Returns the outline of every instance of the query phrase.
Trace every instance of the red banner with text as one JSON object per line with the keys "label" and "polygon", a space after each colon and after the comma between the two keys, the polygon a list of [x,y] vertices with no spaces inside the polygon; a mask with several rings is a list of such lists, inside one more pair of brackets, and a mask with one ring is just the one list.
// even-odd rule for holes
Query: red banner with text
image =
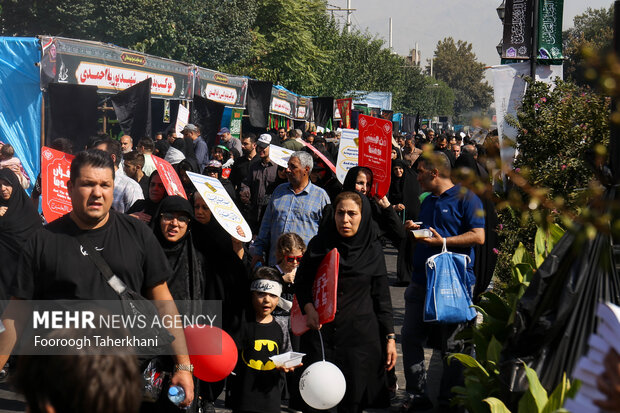
{"label": "red banner with text", "polygon": [[186,199],[188,199],[183,186],[175,170],[171,164],[165,160],[153,155],[151,156],[159,174],[168,195],[177,195],[181,196]]}
{"label": "red banner with text", "polygon": [[[339,251],[335,248],[326,255],[318,269],[313,286],[314,305],[319,316],[319,324],[325,324],[331,322],[335,317],[337,306],[337,292],[339,261]],[[295,296],[291,310],[291,328],[294,334],[300,336],[310,329],[306,326],[306,316],[301,313],[301,309]]]}
{"label": "red banner with text", "polygon": [[373,185],[371,189],[372,196],[377,195],[381,198],[388,193],[391,179],[391,154],[392,132],[392,122],[388,120],[373,117],[364,115],[359,115],[359,166],[367,167],[373,171]]}
{"label": "red banner with text", "polygon": [[43,146],[41,152],[41,174],[42,196],[42,208],[44,216],[48,223],[70,212],[72,209],[71,199],[68,193],[67,186],[70,175],[70,167],[74,156]]}

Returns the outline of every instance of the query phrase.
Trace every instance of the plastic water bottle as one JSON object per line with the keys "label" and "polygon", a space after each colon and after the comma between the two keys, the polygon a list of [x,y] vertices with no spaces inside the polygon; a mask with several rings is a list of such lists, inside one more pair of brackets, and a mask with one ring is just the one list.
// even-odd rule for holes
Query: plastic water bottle
{"label": "plastic water bottle", "polygon": [[176,385],[174,386],[170,386],[169,390],[168,391],[168,397],[170,401],[174,404],[178,406],[184,401],[185,397],[185,392],[183,388],[180,386]]}

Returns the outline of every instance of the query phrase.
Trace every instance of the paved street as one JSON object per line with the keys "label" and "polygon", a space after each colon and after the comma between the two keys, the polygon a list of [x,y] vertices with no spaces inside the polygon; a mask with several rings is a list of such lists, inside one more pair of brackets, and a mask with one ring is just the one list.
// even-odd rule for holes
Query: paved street
{"label": "paved street", "polygon": [[[400,331],[402,326],[404,315],[404,302],[403,295],[406,287],[400,287],[394,286],[396,269],[396,251],[392,248],[386,248],[386,262],[389,273],[389,277],[391,293],[397,337],[397,347],[399,358],[397,362],[396,370],[400,389],[397,394],[397,398],[393,401],[392,406],[394,408],[398,407],[404,398],[404,388],[405,384],[402,365],[402,353],[400,343]],[[25,412],[25,406],[21,401],[21,397],[10,390],[10,387],[6,384],[0,384],[0,413],[19,412]],[[431,398],[436,396],[441,368],[441,362],[439,357],[437,356],[431,358],[432,350],[426,350],[426,355],[427,363],[430,363],[429,380],[429,390]],[[223,399],[222,396],[216,405],[218,412],[231,412],[223,407]],[[374,409],[369,412],[379,412],[384,411],[379,409]]]}

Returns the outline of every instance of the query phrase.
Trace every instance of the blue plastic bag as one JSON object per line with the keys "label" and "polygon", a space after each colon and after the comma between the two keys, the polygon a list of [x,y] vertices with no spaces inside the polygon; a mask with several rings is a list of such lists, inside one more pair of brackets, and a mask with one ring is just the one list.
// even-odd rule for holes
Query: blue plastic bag
{"label": "blue plastic bag", "polygon": [[428,258],[426,263],[427,291],[425,300],[424,317],[424,322],[460,323],[468,321],[476,317],[476,310],[472,308],[471,289],[471,280],[468,279],[467,268],[470,259],[468,255],[447,252],[445,237],[442,252]]}

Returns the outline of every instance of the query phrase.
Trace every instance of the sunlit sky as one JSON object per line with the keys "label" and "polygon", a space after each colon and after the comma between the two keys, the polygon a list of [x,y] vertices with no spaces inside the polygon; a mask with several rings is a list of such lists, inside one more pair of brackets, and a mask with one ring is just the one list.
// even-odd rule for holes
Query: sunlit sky
{"label": "sunlit sky", "polygon": [[[392,17],[393,50],[400,55],[408,55],[418,41],[423,65],[432,55],[439,40],[450,36],[457,40],[462,40],[472,43],[474,52],[479,60],[488,66],[500,63],[496,48],[502,37],[502,26],[495,9],[500,5],[501,0],[351,0],[351,8],[356,9],[352,14],[352,25],[363,31],[367,30],[387,42],[389,34],[389,18]],[[595,8],[608,7],[614,2],[610,0],[565,0],[563,22],[564,30],[572,26],[574,16],[585,12],[587,7]],[[346,8],[347,0],[328,0],[329,8]],[[344,23],[346,12],[333,12]]]}

